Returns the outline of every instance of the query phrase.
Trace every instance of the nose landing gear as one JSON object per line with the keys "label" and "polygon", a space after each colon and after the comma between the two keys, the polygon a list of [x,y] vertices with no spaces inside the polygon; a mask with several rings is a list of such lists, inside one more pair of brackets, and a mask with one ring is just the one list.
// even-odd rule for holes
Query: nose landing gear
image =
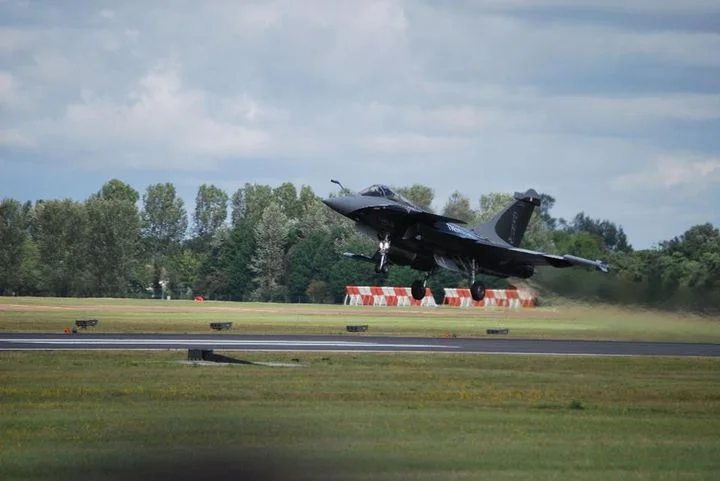
{"label": "nose landing gear", "polygon": [[389,236],[386,235],[383,240],[380,241],[379,246],[378,253],[380,254],[380,258],[378,262],[375,267],[375,272],[378,273],[387,274],[389,266],[388,264],[387,255],[390,248],[390,243]]}

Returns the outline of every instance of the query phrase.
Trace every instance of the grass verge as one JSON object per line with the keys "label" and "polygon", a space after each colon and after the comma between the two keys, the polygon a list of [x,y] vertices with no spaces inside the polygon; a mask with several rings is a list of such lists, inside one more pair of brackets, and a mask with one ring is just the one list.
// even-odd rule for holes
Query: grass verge
{"label": "grass verge", "polygon": [[75,319],[97,318],[100,322],[94,332],[209,332],[209,321],[233,321],[233,333],[278,334],[342,334],[347,324],[368,324],[368,335],[441,336],[449,331],[466,338],[484,336],[488,328],[507,327],[512,337],[544,338],[643,340],[720,342],[720,319],[680,313],[665,313],[600,306],[565,305],[554,308],[508,310],[463,309],[446,307],[432,308],[360,307],[257,303],[210,302],[107,299],[7,298],[0,297],[0,331],[26,331],[61,332],[65,326],[72,327]]}
{"label": "grass verge", "polygon": [[0,352],[0,480],[88,479],[190,479],[201,470],[205,479],[347,479],[360,480],[569,479],[588,480],[611,479],[718,479],[720,472],[720,360],[665,358],[590,358],[460,355],[252,353],[230,354],[247,360],[298,363],[298,368],[274,368],[250,365],[206,366],[179,363],[186,353],[173,351],[145,353],[99,352]]}

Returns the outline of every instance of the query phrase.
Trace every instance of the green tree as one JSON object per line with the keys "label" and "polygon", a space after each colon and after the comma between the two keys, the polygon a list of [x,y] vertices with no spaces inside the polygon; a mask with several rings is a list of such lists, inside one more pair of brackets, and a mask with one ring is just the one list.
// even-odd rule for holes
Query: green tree
{"label": "green tree", "polygon": [[85,203],[88,222],[86,254],[88,259],[90,274],[94,283],[93,289],[99,295],[122,296],[134,291],[142,291],[145,280],[140,271],[141,224],[140,215],[135,201],[131,202],[130,196],[105,195],[106,191],[117,192],[115,188],[109,189],[106,184],[98,195],[92,197]]}
{"label": "green tree", "polygon": [[399,193],[415,204],[431,212],[432,212],[431,205],[434,199],[434,191],[429,187],[418,184],[414,184],[407,187],[401,187],[396,189]]}
{"label": "green tree", "polygon": [[199,284],[200,271],[204,256],[190,249],[182,249],[172,254],[169,264],[169,275],[173,293],[175,297],[183,297],[188,298],[193,296],[195,287]]}
{"label": "green tree", "polygon": [[311,280],[305,292],[306,296],[314,303],[325,303],[328,299],[332,299],[329,288],[327,282],[320,280]]}
{"label": "green tree", "polygon": [[194,232],[196,236],[206,242],[210,239],[213,238],[223,225],[227,217],[228,197],[224,191],[213,185],[204,184],[199,187],[196,199],[194,222]]}
{"label": "green tree", "polygon": [[556,202],[556,199],[548,194],[542,193],[541,196],[541,204],[539,210],[539,215],[542,220],[547,228],[552,231],[556,229],[558,225],[558,219],[554,218],[550,213]]}
{"label": "green tree", "polygon": [[143,209],[141,213],[142,225],[142,234],[147,243],[149,252],[155,255],[167,255],[179,247],[186,234],[188,223],[187,215],[183,200],[177,196],[173,183],[159,183],[147,187],[146,192],[143,196]]}
{"label": "green tree", "polygon": [[592,219],[584,214],[584,212],[579,212],[567,228],[571,233],[586,232],[595,235],[601,239],[603,244],[603,248],[609,251],[618,251],[625,252],[632,251],[632,247],[628,244],[627,237],[622,228],[614,223],[607,220]]}
{"label": "green tree", "polygon": [[250,267],[254,275],[253,281],[256,286],[254,297],[259,300],[274,300],[286,292],[283,284],[285,272],[285,255],[290,231],[292,227],[290,220],[282,211],[276,202],[272,201],[264,211],[255,228],[256,249]]}
{"label": "green tree", "polygon": [[23,211],[21,203],[13,199],[5,198],[0,203],[0,293],[7,291],[15,292],[19,289],[21,284],[20,267],[23,261],[25,243],[28,236],[28,223]]}
{"label": "green tree", "polygon": [[311,205],[313,205],[316,201],[320,200],[315,194],[313,190],[310,186],[302,185],[299,195],[300,213],[300,217],[304,216]]}
{"label": "green tree", "polygon": [[21,261],[18,267],[18,280],[17,293],[23,295],[38,294],[41,281],[41,269],[39,251],[35,243],[32,238],[28,236],[23,243]]}
{"label": "green tree", "polygon": [[339,228],[350,234],[354,228],[353,222],[333,211],[319,199],[314,199],[304,208],[304,213],[300,219],[298,224],[298,228],[301,236],[306,236],[315,231],[319,231],[330,232]]}
{"label": "green tree", "polygon": [[471,207],[469,198],[458,191],[454,191],[450,196],[443,209],[443,215],[464,221],[470,223],[475,219],[476,214]]}
{"label": "green tree", "polygon": [[247,183],[244,186],[236,191],[232,198],[232,221],[233,227],[242,221],[247,221],[254,225],[260,219],[265,209],[273,199],[273,189],[268,185],[251,184]]}
{"label": "green tree", "polygon": [[87,253],[89,244],[87,211],[85,205],[71,199],[40,202],[36,205],[32,229],[35,246],[39,260],[39,274],[40,282],[39,289],[48,294],[60,296],[90,294],[90,285],[88,277],[88,264]]}
{"label": "green tree", "polygon": [[255,231],[249,223],[245,222],[241,222],[230,231],[230,235],[221,255],[222,259],[221,264],[226,271],[227,285],[227,290],[230,300],[246,300],[250,298],[253,290],[253,272],[251,269],[251,264],[255,248]]}
{"label": "green tree", "polygon": [[273,196],[280,208],[288,218],[297,219],[301,213],[301,208],[296,187],[291,182],[285,182],[273,190]]}
{"label": "green tree", "polygon": [[196,285],[196,290],[207,298],[216,299],[227,299],[228,295],[228,282],[227,271],[223,263],[223,253],[229,237],[229,229],[223,227],[211,238],[204,243],[201,253],[201,257],[202,261],[200,266],[198,283]]}
{"label": "green tree", "polygon": [[116,179],[112,179],[104,184],[98,193],[92,195],[90,200],[97,198],[108,200],[124,201],[135,205],[139,199],[139,193],[128,184]]}
{"label": "green tree", "polygon": [[150,258],[153,289],[156,296],[161,295],[161,281],[164,273],[167,269],[171,255],[178,250],[187,230],[188,222],[183,200],[176,195],[175,186],[171,183],[149,185],[143,197],[143,209],[141,213],[143,239],[146,251]]}
{"label": "green tree", "polygon": [[598,236],[588,232],[580,232],[576,234],[571,234],[565,231],[554,231],[553,238],[558,251],[563,254],[569,254],[594,260],[607,258],[606,252],[603,247],[602,239]]}
{"label": "green tree", "polygon": [[[392,266],[389,270],[387,277],[383,285],[399,287],[410,287],[414,280],[423,278],[424,274],[417,271],[407,266]],[[367,268],[372,268],[368,263]]]}
{"label": "green tree", "polygon": [[313,281],[328,282],[330,271],[335,260],[333,253],[335,239],[330,231],[317,230],[311,232],[297,243],[290,252],[290,257],[288,283],[288,291],[292,301],[298,300],[305,296],[309,284]]}

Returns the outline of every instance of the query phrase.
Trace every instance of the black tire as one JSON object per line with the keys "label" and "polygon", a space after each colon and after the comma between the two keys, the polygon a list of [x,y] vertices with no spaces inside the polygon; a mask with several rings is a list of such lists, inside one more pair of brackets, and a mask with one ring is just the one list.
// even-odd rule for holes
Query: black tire
{"label": "black tire", "polygon": [[420,301],[420,300],[424,299],[426,290],[424,284],[421,280],[415,280],[411,286],[411,291],[412,297],[416,300]]}
{"label": "black tire", "polygon": [[482,301],[484,298],[486,289],[483,283],[479,281],[475,281],[470,288],[471,295],[474,301]]}

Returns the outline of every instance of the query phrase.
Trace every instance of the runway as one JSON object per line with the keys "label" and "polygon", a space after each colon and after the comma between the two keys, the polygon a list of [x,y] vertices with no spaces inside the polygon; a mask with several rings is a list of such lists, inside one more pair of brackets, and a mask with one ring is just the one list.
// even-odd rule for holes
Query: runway
{"label": "runway", "polygon": [[457,338],[449,339],[406,337],[334,336],[201,334],[96,334],[83,332],[78,334],[0,333],[0,351],[29,350],[164,350],[209,349],[224,351],[296,351],[319,352],[408,352],[554,355],[618,356],[685,356],[720,357],[720,344],[700,343],[622,341],[546,340],[502,338]]}

